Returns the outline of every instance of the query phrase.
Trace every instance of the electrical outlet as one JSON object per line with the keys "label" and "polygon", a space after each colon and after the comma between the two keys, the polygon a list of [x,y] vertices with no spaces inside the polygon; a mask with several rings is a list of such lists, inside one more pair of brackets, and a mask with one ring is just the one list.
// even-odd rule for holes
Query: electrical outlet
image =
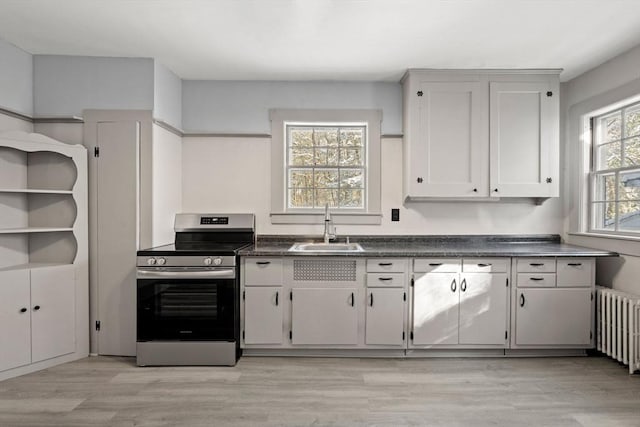
{"label": "electrical outlet", "polygon": [[396,208],[391,210],[391,221],[399,221],[400,217],[400,214],[399,209]]}

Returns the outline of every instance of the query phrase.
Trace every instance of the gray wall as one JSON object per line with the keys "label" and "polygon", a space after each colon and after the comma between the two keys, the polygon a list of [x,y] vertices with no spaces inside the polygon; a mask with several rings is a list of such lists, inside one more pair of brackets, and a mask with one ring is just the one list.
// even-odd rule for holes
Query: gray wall
{"label": "gray wall", "polygon": [[136,109],[151,110],[154,106],[154,59],[137,58],[87,57],[48,55],[34,55],[34,88],[35,98],[34,113],[35,117],[58,116],[82,116],[83,109]]}
{"label": "gray wall", "polygon": [[402,92],[400,83],[376,82],[293,82],[259,81],[212,81],[184,80],[183,85],[183,128],[187,131],[221,133],[245,133],[270,134],[269,109],[276,108],[292,109],[297,108],[342,108],[347,109],[360,108],[383,109],[382,134],[402,134]]}
{"label": "gray wall", "polygon": [[161,120],[179,129],[182,127],[182,80],[171,71],[155,60],[154,71],[154,118]]}
{"label": "gray wall", "polygon": [[0,107],[29,116],[33,116],[33,59],[32,55],[0,39]]}

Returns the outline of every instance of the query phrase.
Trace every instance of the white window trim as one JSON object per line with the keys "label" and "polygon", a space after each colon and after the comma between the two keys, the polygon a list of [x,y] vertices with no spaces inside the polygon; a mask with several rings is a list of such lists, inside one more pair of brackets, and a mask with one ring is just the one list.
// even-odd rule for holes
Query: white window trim
{"label": "white window trim", "polygon": [[270,113],[271,127],[271,224],[322,224],[324,220],[324,209],[318,209],[307,212],[288,212],[286,204],[286,140],[285,122],[310,123],[328,123],[357,122],[366,123],[368,129],[367,154],[366,211],[355,212],[331,210],[334,224],[359,224],[374,225],[381,224],[381,148],[380,144],[381,134],[382,111],[373,109],[351,109],[347,110],[335,109],[297,109],[293,110],[279,109],[271,109]]}

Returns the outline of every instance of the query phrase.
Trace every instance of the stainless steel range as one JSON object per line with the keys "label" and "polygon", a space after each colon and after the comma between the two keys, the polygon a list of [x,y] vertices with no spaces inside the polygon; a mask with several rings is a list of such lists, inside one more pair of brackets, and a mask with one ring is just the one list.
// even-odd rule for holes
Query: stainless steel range
{"label": "stainless steel range", "polygon": [[239,250],[252,244],[255,237],[255,219],[253,214],[177,214],[175,218],[175,244],[138,251],[137,255],[137,362],[138,366],[153,365],[234,365],[240,356],[239,317]]}

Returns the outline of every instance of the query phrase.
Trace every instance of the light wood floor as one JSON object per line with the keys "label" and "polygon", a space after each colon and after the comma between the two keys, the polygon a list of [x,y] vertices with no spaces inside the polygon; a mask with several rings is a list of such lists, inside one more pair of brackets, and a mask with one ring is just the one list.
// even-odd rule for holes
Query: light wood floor
{"label": "light wood floor", "polygon": [[468,359],[359,359],[243,357],[234,368],[223,367],[137,368],[132,358],[92,357],[36,373],[0,382],[0,426],[312,426],[412,425],[437,426],[640,426],[640,375],[629,376],[626,368],[606,358]]}

